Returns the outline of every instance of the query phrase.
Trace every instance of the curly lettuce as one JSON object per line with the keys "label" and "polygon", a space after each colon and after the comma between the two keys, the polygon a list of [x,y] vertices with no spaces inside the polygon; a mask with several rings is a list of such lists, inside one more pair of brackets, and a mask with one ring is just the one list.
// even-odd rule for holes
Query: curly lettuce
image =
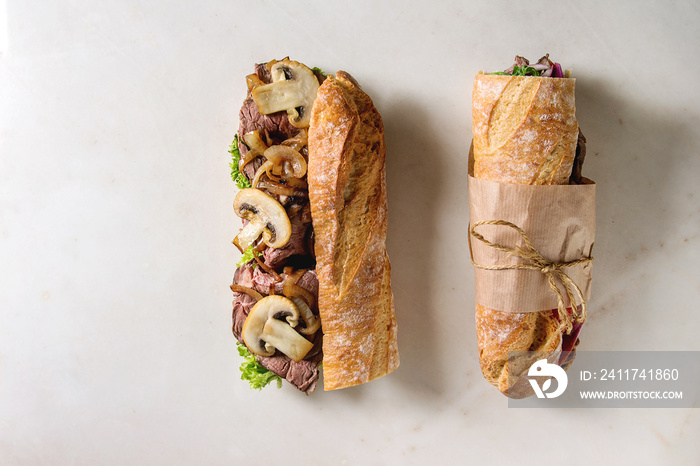
{"label": "curly lettuce", "polygon": [[229,165],[231,169],[231,179],[235,182],[239,189],[249,188],[252,186],[250,182],[240,170],[239,165],[241,155],[239,149],[239,144],[238,135],[235,135],[233,140],[229,148],[229,152],[232,157],[232,161]]}
{"label": "curly lettuce", "polygon": [[240,365],[241,375],[241,379],[249,382],[250,387],[254,389],[260,390],[276,380],[278,389],[282,387],[282,379],[278,376],[261,365],[244,345],[237,342],[239,355],[244,358],[244,362]]}
{"label": "curly lettuce", "polygon": [[514,65],[512,73],[506,72],[494,72],[488,74],[499,75],[526,76],[540,76],[541,72],[536,70],[534,67],[528,66],[522,66]]}
{"label": "curly lettuce", "polygon": [[546,54],[535,63],[531,64],[529,60],[524,57],[516,55],[514,64],[508,70],[490,73],[487,74],[498,75],[527,76],[560,78],[569,77],[569,73],[564,73],[560,63],[556,63],[549,59],[549,54]]}
{"label": "curly lettuce", "polygon": [[[260,257],[260,253],[254,249],[253,244],[246,249],[246,250],[237,264],[236,263],[237,267],[240,267],[252,260],[256,257]],[[253,267],[257,267],[257,264],[254,264]]]}

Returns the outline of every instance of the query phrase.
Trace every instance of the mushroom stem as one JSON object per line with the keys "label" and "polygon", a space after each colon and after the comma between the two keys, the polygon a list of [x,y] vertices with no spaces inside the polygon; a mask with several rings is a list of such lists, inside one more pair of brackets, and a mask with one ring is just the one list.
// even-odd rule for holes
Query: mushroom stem
{"label": "mushroom stem", "polygon": [[277,295],[269,295],[260,300],[253,306],[245,320],[241,333],[243,339],[246,345],[252,353],[263,356],[272,356],[276,349],[285,354],[293,360],[297,362],[303,359],[313,346],[313,343],[307,340],[296,331],[293,327],[297,326],[299,318],[299,311],[291,300],[285,297]]}
{"label": "mushroom stem", "polygon": [[273,83],[260,86],[255,89],[256,93],[254,94],[255,100],[262,114],[269,114],[284,110],[301,106],[305,103],[303,94],[297,82],[284,80]]}
{"label": "mushroom stem", "polygon": [[313,343],[303,337],[287,323],[270,317],[265,323],[261,337],[267,344],[272,346],[286,355],[296,362],[300,362],[313,346]]}
{"label": "mushroom stem", "polygon": [[285,209],[278,201],[268,194],[258,189],[250,188],[243,188],[237,195],[233,207],[238,216],[247,219],[249,223],[241,231],[234,241],[244,250],[249,246],[262,234],[263,240],[270,248],[281,248],[287,243],[291,235],[291,224]]}
{"label": "mushroom stem", "polygon": [[264,218],[255,215],[239,233],[233,241],[238,244],[240,248],[244,251],[262,234],[267,224]]}
{"label": "mushroom stem", "polygon": [[271,83],[254,87],[251,92],[261,114],[269,114],[286,110],[291,124],[298,128],[305,128],[309,127],[311,109],[319,87],[319,82],[312,70],[300,63],[285,59],[272,65],[270,69],[272,79]]}

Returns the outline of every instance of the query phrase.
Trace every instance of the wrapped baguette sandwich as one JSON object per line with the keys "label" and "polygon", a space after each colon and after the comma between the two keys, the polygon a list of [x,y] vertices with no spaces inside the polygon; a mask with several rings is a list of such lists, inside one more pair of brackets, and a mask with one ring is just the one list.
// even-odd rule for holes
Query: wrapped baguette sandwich
{"label": "wrapped baguette sandwich", "polygon": [[386,229],[385,147],[382,120],[371,100],[350,75],[342,71],[330,76],[287,58],[256,65],[254,74],[247,76],[248,94],[241,110],[239,131],[232,147],[232,176],[241,188],[233,205],[245,225],[233,241],[243,254],[233,279],[233,333],[239,342],[239,352],[245,359],[241,376],[257,389],[274,380],[284,379],[307,394],[314,391],[322,362],[324,389],[331,390],[361,384],[389,373],[398,367],[397,328],[390,282],[390,266],[385,247]]}
{"label": "wrapped baguette sandwich", "polygon": [[[573,185],[582,183],[581,168],[585,155],[585,139],[579,130],[575,113],[574,80],[563,73],[560,65],[551,61],[548,54],[532,66],[524,57],[516,57],[516,63],[504,72],[476,75],[473,89],[473,143],[469,169],[474,178],[504,185]],[[483,267],[494,291],[506,295],[502,302],[506,303],[494,309],[481,303],[477,289],[476,324],[481,370],[487,381],[511,398],[523,398],[533,393],[524,379],[531,361],[514,361],[513,352],[541,352],[551,361],[567,369],[571,364],[585,316],[584,307],[568,299],[565,314],[561,305],[556,309],[539,308],[523,310],[519,301],[520,286],[504,284],[504,274],[525,273],[528,279],[541,279],[545,288],[540,294],[553,293],[548,289],[546,277],[533,277],[539,272],[504,270],[511,266],[537,269],[508,258],[491,267]],[[582,255],[590,260],[591,243],[574,247],[576,253],[566,260]],[[558,219],[545,212],[544,239],[548,230],[556,230]],[[559,244],[554,244],[552,249],[557,253],[572,247],[566,238]],[[523,206],[510,206],[515,210],[537,209],[523,198]],[[520,251],[528,249],[527,242],[518,237],[519,245]],[[590,278],[582,284],[584,296],[588,294]],[[470,199],[477,194],[470,178]],[[547,245],[547,238],[535,244],[532,249]],[[495,219],[490,223],[515,227]],[[583,229],[577,226],[564,233]],[[542,273],[549,273],[548,267],[542,267]],[[584,266],[590,274],[590,263]],[[551,203],[574,202],[565,200]],[[523,235],[534,235],[524,230]],[[499,189],[495,184],[488,188]]]}

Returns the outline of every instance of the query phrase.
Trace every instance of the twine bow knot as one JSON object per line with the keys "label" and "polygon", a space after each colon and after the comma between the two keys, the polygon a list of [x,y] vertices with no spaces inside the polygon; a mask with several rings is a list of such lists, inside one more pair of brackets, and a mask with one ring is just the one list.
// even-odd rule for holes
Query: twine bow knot
{"label": "twine bow knot", "polygon": [[[554,262],[545,258],[536,250],[523,230],[515,224],[502,220],[487,220],[474,223],[470,228],[470,235],[479,240],[488,246],[504,252],[509,256],[513,256],[522,259],[522,264],[485,265],[477,264],[472,259],[472,265],[477,268],[488,270],[526,269],[539,271],[546,275],[551,289],[557,294],[559,315],[562,319],[562,326],[568,335],[573,329],[573,321],[582,322],[586,320],[586,302],[580,287],[565,273],[563,269],[592,262],[593,257],[585,257],[571,261],[561,262]],[[525,244],[524,248],[518,246],[510,247],[488,241],[479,233],[475,231],[477,227],[482,225],[497,225],[509,227],[518,232]],[[571,316],[566,310],[564,296],[557,282],[561,283],[571,304],[572,311]],[[576,297],[581,305],[576,305]]]}

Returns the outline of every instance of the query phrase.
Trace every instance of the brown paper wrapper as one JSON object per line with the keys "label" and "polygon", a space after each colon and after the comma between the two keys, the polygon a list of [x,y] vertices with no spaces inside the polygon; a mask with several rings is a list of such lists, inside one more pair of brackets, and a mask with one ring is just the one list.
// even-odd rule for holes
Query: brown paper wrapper
{"label": "brown paper wrapper", "polygon": [[[515,224],[524,231],[534,247],[543,257],[554,263],[561,263],[591,257],[595,235],[595,182],[585,179],[581,185],[524,185],[500,183],[474,178],[470,169],[469,182],[470,226],[480,221],[503,220]],[[476,303],[490,309],[515,313],[534,312],[558,308],[557,294],[551,289],[546,275],[538,270],[509,269],[503,270],[486,270],[476,267],[475,272]],[[525,263],[522,259],[507,254],[485,244],[469,235],[470,250],[473,263],[485,266]],[[511,247],[525,247],[524,241],[515,230],[501,225],[480,225],[477,231],[489,241]],[[588,300],[590,296],[592,273],[591,262],[566,268],[565,272],[581,289],[584,299]]]}

